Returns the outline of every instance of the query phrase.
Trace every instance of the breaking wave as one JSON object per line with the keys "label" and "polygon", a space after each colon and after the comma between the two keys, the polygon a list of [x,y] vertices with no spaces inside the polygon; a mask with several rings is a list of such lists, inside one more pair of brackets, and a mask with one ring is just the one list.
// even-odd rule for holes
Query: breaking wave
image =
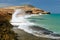
{"label": "breaking wave", "polygon": [[[41,37],[45,37],[49,38],[47,37],[51,38],[56,39],[56,38],[60,38],[60,37],[57,36],[60,36],[60,35],[56,36],[57,37],[52,36],[53,34],[53,32],[48,30],[48,29],[43,28],[39,26],[32,22],[30,22],[26,19],[33,16],[39,16],[37,14],[27,15],[24,10],[20,9],[16,9],[12,16],[12,17],[11,21],[10,21],[12,25],[17,25],[18,27],[16,28],[24,30],[25,32],[30,33],[36,36]],[[41,15],[41,14],[40,13],[40,15]],[[56,35],[56,34],[55,33],[55,35]],[[50,37],[50,36],[51,36],[52,37]]]}

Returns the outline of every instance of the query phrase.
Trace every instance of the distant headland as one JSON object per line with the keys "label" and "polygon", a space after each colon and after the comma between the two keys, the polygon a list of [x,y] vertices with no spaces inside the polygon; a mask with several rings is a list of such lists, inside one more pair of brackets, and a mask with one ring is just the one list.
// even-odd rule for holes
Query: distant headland
{"label": "distant headland", "polygon": [[20,6],[13,6],[0,8],[0,12],[12,14],[14,11],[14,9],[21,9],[26,10],[24,11],[28,14],[40,14],[38,13],[43,14],[51,14],[51,13],[43,10],[39,8],[37,8],[31,5],[24,5]]}

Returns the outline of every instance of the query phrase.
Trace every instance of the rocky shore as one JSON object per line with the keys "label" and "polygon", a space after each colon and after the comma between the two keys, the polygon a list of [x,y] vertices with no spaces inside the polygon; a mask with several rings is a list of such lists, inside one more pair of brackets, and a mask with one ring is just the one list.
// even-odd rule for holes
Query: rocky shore
{"label": "rocky shore", "polygon": [[54,39],[41,37],[38,37],[28,33],[23,30],[19,29],[18,30],[17,28],[12,30],[16,31],[14,32],[18,34],[18,38],[17,36],[18,40],[60,40],[60,39]]}
{"label": "rocky shore", "polygon": [[[18,38],[18,40],[60,40],[60,38],[54,38],[56,36],[56,37],[59,37],[60,35],[56,34],[49,36],[50,33],[54,33],[52,31],[48,31],[47,29],[41,28],[41,27],[39,28],[37,27],[35,28],[34,27],[32,28],[33,29],[35,30],[36,29],[36,30],[40,30],[40,31],[46,30],[44,31],[45,33],[39,34],[39,36],[35,36],[36,35],[30,34],[31,33],[25,32],[24,30],[20,29],[17,28],[18,26],[16,26],[16,28],[13,28],[14,32],[17,33],[17,35],[18,37],[17,38]],[[47,37],[44,37],[44,35],[46,36],[46,35],[49,35]],[[54,36],[53,38],[52,36]],[[43,34],[45,34],[43,35]],[[54,36],[54,35],[56,35]],[[39,37],[39,36],[41,36]],[[46,31],[46,32],[45,31]],[[48,31],[48,32],[47,32]]]}
{"label": "rocky shore", "polygon": [[37,37],[24,31],[19,29],[14,29],[14,30],[18,35],[17,39],[18,38],[20,40],[49,40],[47,38],[43,38]]}
{"label": "rocky shore", "polygon": [[[15,26],[15,25],[10,24],[10,22],[9,22],[11,19],[12,18],[12,15],[15,9],[22,9],[25,10],[26,14],[39,14],[40,12],[41,14],[50,14],[50,12],[46,12],[47,11],[42,10],[30,5],[26,5],[26,6],[13,6],[13,7],[0,8],[0,40],[60,40],[60,38],[53,38],[53,37],[60,37],[60,35],[59,34],[55,34],[53,32],[41,27],[38,27],[38,26],[31,26],[29,27],[31,29],[39,32],[42,32],[40,35],[36,36],[32,34],[29,33],[24,31],[24,30],[20,29],[17,28],[18,26]],[[44,36],[48,35],[47,37]],[[43,35],[43,34],[45,34]],[[49,35],[51,35],[49,36]],[[52,36],[53,35],[53,37]]]}

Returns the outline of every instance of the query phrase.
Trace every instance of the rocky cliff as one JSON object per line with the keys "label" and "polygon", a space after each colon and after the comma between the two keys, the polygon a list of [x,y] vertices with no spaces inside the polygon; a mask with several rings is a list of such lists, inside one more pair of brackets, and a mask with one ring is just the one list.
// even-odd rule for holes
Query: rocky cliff
{"label": "rocky cliff", "polygon": [[40,14],[38,13],[45,14],[50,14],[50,12],[47,12],[43,10],[30,5],[25,5],[23,6],[14,6],[2,8],[0,8],[0,12],[3,11],[1,12],[6,12],[12,14],[13,13],[15,9],[21,9],[26,10],[24,11],[28,14]]}
{"label": "rocky cliff", "polygon": [[[13,28],[14,27],[10,24],[9,19],[11,18],[7,18],[9,17],[6,13],[0,13],[0,40],[17,40],[16,35],[16,33],[12,30]],[[7,15],[7,17],[5,16]]]}

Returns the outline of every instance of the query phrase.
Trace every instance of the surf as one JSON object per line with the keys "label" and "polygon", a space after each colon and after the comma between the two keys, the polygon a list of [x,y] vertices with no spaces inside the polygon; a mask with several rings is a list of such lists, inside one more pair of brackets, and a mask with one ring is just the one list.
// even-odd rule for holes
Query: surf
{"label": "surf", "polygon": [[[24,30],[25,32],[35,35],[35,36],[38,36],[38,37],[45,37],[48,38],[49,37],[49,38],[52,38],[53,37],[53,39],[60,38],[60,37],[54,37],[54,36],[52,36],[51,34],[53,34],[53,32],[39,26],[36,26],[36,24],[27,20],[27,18],[32,17],[32,16],[37,16],[37,14],[27,15],[24,10],[21,9],[15,9],[15,12],[13,13],[11,21],[10,21],[12,25],[14,25],[14,26],[17,25],[18,27],[16,28]],[[49,33],[49,34],[45,34],[45,35],[43,34],[45,32],[45,33]],[[50,35],[51,37],[49,37]],[[35,28],[35,27],[37,27]],[[43,30],[42,30],[43,29]],[[42,34],[42,35],[41,34]]]}

